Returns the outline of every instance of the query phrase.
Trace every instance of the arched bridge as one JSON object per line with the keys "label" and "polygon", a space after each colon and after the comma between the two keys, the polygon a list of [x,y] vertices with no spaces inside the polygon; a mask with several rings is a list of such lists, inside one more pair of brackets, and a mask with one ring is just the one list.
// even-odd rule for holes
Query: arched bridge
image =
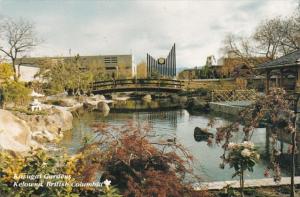
{"label": "arched bridge", "polygon": [[122,79],[120,80],[119,80],[97,81],[93,83],[92,92],[94,94],[101,94],[119,92],[132,92],[136,91],[147,92],[162,92],[175,93],[181,91],[183,87],[183,84],[180,80],[164,79]]}

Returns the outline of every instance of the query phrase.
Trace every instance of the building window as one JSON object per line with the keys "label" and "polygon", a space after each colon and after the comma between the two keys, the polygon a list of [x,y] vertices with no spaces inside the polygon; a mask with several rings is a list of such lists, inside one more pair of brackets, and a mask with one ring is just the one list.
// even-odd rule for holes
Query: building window
{"label": "building window", "polygon": [[117,58],[116,56],[105,56],[104,59],[104,63],[107,64],[117,64],[118,63]]}
{"label": "building window", "polygon": [[106,67],[106,70],[117,70],[117,67]]}

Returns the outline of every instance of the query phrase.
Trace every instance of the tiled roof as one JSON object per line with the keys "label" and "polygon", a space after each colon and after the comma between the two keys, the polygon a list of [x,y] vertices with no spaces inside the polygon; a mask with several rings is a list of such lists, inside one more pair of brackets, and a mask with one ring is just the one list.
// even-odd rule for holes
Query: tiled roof
{"label": "tiled roof", "polygon": [[257,65],[257,68],[260,69],[271,67],[278,66],[285,66],[298,63],[300,64],[300,49],[297,50],[293,52],[276,59],[262,64]]}

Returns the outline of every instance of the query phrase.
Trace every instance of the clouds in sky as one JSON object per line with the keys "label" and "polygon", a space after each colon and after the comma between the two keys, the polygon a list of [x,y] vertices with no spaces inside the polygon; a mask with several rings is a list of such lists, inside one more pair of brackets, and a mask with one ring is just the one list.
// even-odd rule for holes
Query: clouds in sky
{"label": "clouds in sky", "polygon": [[167,55],[173,43],[177,44],[177,58],[178,66],[190,67],[201,66],[205,63],[206,57],[213,54],[219,57],[219,49],[225,36],[228,32],[249,35],[261,20],[277,16],[288,16],[294,11],[298,4],[298,0],[246,0],[240,1],[226,0],[172,1],[126,1],[122,0],[102,1],[92,0],[88,1],[70,0],[62,1],[56,0],[42,1],[32,0],[26,1],[0,0],[0,15],[16,18],[22,17],[35,22],[38,34],[44,41],[30,56],[45,56],[68,55],[71,48],[73,54],[88,55],[111,54],[133,54],[137,62],[145,59],[147,51],[155,57]]}

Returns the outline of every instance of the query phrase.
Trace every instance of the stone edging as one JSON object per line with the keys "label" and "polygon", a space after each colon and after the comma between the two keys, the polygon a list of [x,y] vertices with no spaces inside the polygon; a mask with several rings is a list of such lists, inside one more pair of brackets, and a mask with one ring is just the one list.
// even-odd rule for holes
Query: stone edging
{"label": "stone edging", "polygon": [[[253,179],[245,180],[245,188],[250,187],[263,187],[272,186],[289,185],[290,183],[290,177],[282,177],[281,181],[277,183],[275,182],[274,182],[273,178]],[[209,182],[202,182],[200,183],[195,186],[195,190],[220,190],[224,188],[229,186],[233,188],[239,188],[239,181],[235,180],[231,181],[227,181]],[[298,177],[295,177],[295,184],[300,184],[300,176],[296,176]]]}

